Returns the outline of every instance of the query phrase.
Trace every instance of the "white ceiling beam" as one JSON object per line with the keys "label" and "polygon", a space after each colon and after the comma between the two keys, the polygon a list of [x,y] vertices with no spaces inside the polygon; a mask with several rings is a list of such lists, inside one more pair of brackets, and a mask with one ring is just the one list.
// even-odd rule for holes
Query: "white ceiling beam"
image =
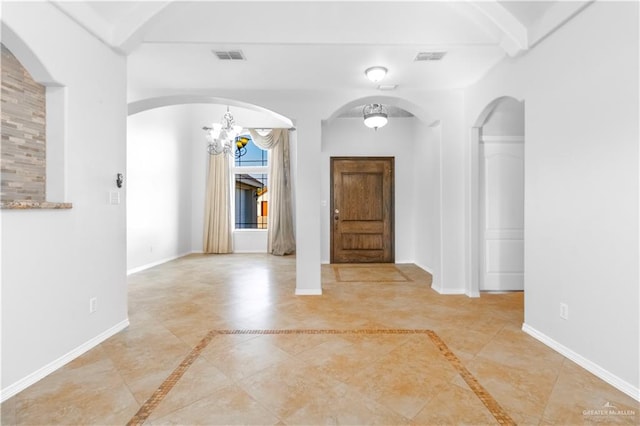
{"label": "white ceiling beam", "polygon": [[528,32],[527,28],[509,12],[496,0],[478,2],[474,1],[470,2],[499,28],[503,35],[500,45],[509,56],[515,56],[524,51],[529,50]]}
{"label": "white ceiling beam", "polygon": [[143,41],[145,29],[159,13],[167,7],[173,1],[164,1],[158,2],[154,1],[152,2],[144,2],[140,3],[134,12],[127,14],[126,18],[119,21],[113,32],[113,46],[125,54],[128,54],[135,50]]}
{"label": "white ceiling beam", "polygon": [[567,2],[561,1],[554,3],[536,23],[529,29],[529,38],[530,48],[534,46],[557,30],[588,6],[594,2],[594,0],[589,0],[585,1],[575,1]]}
{"label": "white ceiling beam", "polygon": [[130,10],[115,22],[110,22],[106,20],[92,7],[85,1],[69,1],[51,0],[52,4],[91,34],[110,47],[124,54],[129,54],[143,41],[144,29],[156,15],[169,5],[172,1],[159,1],[139,2],[134,9]]}
{"label": "white ceiling beam", "polygon": [[62,12],[87,31],[108,46],[113,47],[112,40],[112,26],[106,21],[91,7],[86,2],[74,1],[65,1],[51,0],[51,3]]}

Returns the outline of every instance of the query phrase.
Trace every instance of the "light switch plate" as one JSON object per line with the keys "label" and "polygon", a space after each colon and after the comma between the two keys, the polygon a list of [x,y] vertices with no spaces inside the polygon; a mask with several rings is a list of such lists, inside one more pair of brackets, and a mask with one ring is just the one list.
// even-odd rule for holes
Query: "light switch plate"
{"label": "light switch plate", "polygon": [[110,204],[115,205],[121,204],[120,203],[120,193],[117,191],[110,191],[109,196]]}

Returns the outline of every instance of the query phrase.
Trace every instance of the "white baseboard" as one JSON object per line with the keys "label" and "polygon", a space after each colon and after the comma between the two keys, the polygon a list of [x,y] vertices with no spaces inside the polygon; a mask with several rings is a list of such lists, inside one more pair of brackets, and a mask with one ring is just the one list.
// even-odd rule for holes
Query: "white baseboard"
{"label": "white baseboard", "polygon": [[427,272],[432,275],[432,283],[431,288],[438,293],[444,295],[466,295],[467,293],[466,288],[448,288],[443,286],[441,281],[436,281],[435,273],[431,267],[424,265],[416,263],[416,265]]}
{"label": "white baseboard", "polygon": [[295,293],[295,295],[300,296],[305,296],[322,295],[322,289],[310,289],[296,288]]}
{"label": "white baseboard", "polygon": [[480,292],[478,291],[471,291],[465,290],[465,294],[469,297],[472,298],[479,298],[480,296]]}
{"label": "white baseboard", "polygon": [[194,253],[203,253],[199,252],[190,251],[178,255],[165,258],[140,266],[133,268],[127,270],[127,275],[130,275],[168,262]]}
{"label": "white baseboard", "polygon": [[546,345],[577,364],[588,371],[627,395],[640,402],[640,388],[634,386],[591,361],[537,330],[525,323],[522,327],[523,331],[542,343]]}
{"label": "white baseboard", "polygon": [[433,269],[425,265],[418,263],[413,263],[417,266],[421,269],[422,269],[427,272],[433,277],[434,276],[434,272]]}
{"label": "white baseboard", "polygon": [[437,285],[435,282],[432,286],[432,289],[440,294],[445,295],[466,295],[466,289],[462,288],[444,288],[440,285]]}
{"label": "white baseboard", "polygon": [[[440,294],[445,295],[458,295],[462,294],[466,295],[470,297],[480,297],[479,293],[476,294],[467,292],[467,289],[451,289],[443,288],[441,283],[433,281],[431,288]],[[420,264],[416,263],[415,265],[429,273],[434,279],[435,275],[433,269],[425,265]]]}
{"label": "white baseboard", "polygon": [[[443,287],[441,283],[433,282],[431,288],[440,294],[445,295],[465,295],[469,297],[474,298],[480,297],[480,292],[470,292],[465,288],[455,288],[451,289]],[[421,268],[426,270],[433,275],[433,273],[422,267]]]}
{"label": "white baseboard", "polygon": [[129,326],[129,320],[126,319],[117,324],[57,359],[25,377],[10,385],[0,391],[0,403],[22,391],[45,377],[98,345],[107,339]]}

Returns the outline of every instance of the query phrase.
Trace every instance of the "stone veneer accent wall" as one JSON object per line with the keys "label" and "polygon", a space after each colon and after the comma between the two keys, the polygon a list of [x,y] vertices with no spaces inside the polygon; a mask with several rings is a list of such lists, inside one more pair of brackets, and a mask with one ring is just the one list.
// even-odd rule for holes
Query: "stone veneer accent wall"
{"label": "stone veneer accent wall", "polygon": [[0,105],[1,111],[1,139],[0,154],[1,188],[0,201],[5,202],[24,200],[45,201],[46,191],[46,142],[45,138],[46,126],[46,91],[44,86],[34,81],[29,73],[6,47],[2,44]]}

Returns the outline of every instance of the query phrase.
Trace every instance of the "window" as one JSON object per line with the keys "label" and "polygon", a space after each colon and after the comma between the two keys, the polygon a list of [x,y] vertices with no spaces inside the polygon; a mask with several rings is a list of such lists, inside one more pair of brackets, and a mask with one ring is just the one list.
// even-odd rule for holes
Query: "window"
{"label": "window", "polygon": [[237,138],[236,156],[232,170],[234,190],[234,205],[235,229],[267,229],[268,203],[268,152],[257,147],[249,134],[243,134]]}

